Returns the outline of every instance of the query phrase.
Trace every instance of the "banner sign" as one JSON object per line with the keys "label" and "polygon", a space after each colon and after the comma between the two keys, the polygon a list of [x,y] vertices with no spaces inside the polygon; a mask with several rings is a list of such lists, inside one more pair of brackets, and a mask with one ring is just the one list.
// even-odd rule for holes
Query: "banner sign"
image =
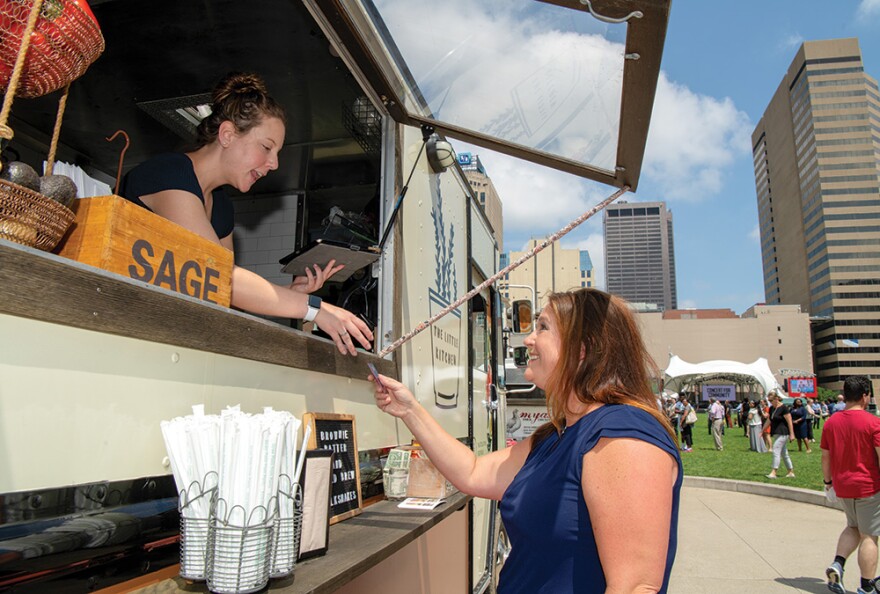
{"label": "banner sign", "polygon": [[788,389],[789,395],[796,398],[797,397],[816,398],[816,391],[815,378],[811,377],[802,377],[800,378],[788,378]]}
{"label": "banner sign", "polygon": [[736,385],[703,385],[702,387],[702,400],[708,401],[712,398],[721,401],[736,401]]}

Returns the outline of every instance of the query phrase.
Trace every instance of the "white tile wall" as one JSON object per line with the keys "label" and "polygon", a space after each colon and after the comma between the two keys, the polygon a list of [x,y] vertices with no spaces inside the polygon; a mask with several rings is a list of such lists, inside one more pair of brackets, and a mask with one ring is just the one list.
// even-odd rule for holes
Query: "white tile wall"
{"label": "white tile wall", "polygon": [[297,195],[280,195],[278,196],[251,198],[240,198],[233,201],[235,212],[235,230],[233,234],[236,264],[252,271],[277,284],[289,284],[293,277],[288,274],[282,274],[279,260],[294,250]]}

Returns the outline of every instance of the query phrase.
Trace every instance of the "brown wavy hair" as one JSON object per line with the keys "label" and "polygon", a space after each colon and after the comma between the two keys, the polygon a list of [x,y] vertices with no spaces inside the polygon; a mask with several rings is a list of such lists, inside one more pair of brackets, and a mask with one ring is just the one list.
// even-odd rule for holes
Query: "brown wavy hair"
{"label": "brown wavy hair", "polygon": [[240,135],[260,124],[266,117],[274,117],[286,124],[286,117],[283,107],[270,96],[265,83],[259,75],[232,71],[219,81],[212,92],[212,113],[202,120],[197,128],[197,149],[207,145],[217,138],[220,125],[225,121],[231,121]]}
{"label": "brown wavy hair", "polygon": [[545,387],[550,422],[536,430],[532,443],[532,447],[555,431],[559,432],[564,428],[569,396],[573,391],[580,403],[626,404],[642,409],[656,419],[676,442],[672,426],[657,406],[657,398],[652,389],[651,379],[660,377],[659,370],[644,345],[637,321],[627,302],[620,298],[595,289],[581,289],[575,291],[550,294],[547,308],[556,320],[561,341],[559,359]]}

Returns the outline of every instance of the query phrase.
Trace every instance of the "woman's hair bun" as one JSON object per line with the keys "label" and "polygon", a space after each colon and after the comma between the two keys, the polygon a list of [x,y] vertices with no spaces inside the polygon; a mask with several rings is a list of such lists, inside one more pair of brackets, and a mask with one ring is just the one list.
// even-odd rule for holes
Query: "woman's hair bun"
{"label": "woman's hair bun", "polygon": [[196,130],[196,149],[204,146],[216,140],[220,126],[225,121],[231,121],[238,133],[244,133],[256,126],[266,117],[278,118],[282,123],[286,123],[284,108],[269,95],[266,84],[261,76],[251,73],[231,72],[218,82],[212,92],[212,103],[211,114],[202,120]]}
{"label": "woman's hair bun", "polygon": [[265,82],[259,75],[251,73],[232,72],[228,74],[221,80],[217,84],[212,94],[212,100],[215,104],[223,102],[233,96],[266,96],[268,92]]}

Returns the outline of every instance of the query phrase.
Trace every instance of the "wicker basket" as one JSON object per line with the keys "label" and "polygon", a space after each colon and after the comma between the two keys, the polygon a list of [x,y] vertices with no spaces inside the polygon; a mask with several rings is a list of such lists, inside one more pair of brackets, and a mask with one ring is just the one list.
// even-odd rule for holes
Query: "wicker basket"
{"label": "wicker basket", "polygon": [[0,179],[0,238],[46,251],[51,251],[59,242],[75,219],[73,211],[58,202],[25,187]]}
{"label": "wicker basket", "polygon": [[[85,0],[0,0],[0,89],[5,89],[0,116],[0,146],[13,138],[14,133],[7,124],[14,96],[37,97],[63,87],[48,156],[45,175],[52,174],[63,115],[71,82],[82,74],[104,49],[104,41],[98,25]],[[75,219],[75,214],[65,206],[35,191],[0,179],[0,238],[48,251],[54,249]]]}

